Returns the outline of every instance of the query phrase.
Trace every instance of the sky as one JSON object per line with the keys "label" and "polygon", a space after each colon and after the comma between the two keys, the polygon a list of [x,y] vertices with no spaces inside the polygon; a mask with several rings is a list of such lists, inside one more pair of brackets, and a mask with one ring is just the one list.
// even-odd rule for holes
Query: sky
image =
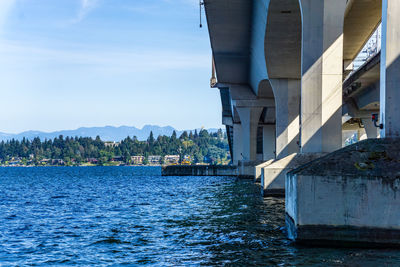
{"label": "sky", "polygon": [[17,133],[28,130],[50,131],[107,125],[118,126],[123,125],[141,127],[147,124],[164,126],[169,125],[177,129],[212,128],[221,128],[219,91],[208,86],[211,73],[211,51],[207,27],[199,28],[199,9],[198,0],[0,0],[0,132]]}

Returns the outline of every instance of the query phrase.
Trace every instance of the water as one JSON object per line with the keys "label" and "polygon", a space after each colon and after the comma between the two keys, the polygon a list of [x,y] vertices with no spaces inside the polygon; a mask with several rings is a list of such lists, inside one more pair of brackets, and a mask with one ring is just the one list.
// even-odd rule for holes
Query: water
{"label": "water", "polygon": [[347,249],[298,247],[289,242],[285,236],[283,198],[260,198],[258,187],[252,181],[223,177],[160,177],[160,168],[132,167],[97,167],[59,168],[0,168],[0,265],[77,265],[81,266],[118,265],[150,265],[165,266],[198,265],[219,266],[223,265],[302,266],[400,266],[400,250]]}

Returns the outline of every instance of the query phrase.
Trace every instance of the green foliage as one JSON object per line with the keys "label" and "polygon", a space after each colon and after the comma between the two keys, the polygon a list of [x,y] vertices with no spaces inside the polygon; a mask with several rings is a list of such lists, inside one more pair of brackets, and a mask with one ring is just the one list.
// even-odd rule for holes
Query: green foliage
{"label": "green foliage", "polygon": [[10,161],[13,158],[19,158],[24,165],[29,161],[36,165],[43,165],[43,159],[53,159],[62,160],[69,166],[91,161],[88,159],[96,159],[98,165],[109,165],[115,157],[122,157],[122,161],[126,164],[131,164],[131,156],[145,156],[144,164],[148,164],[148,155],[158,155],[162,156],[169,155],[190,155],[195,163],[215,163],[227,161],[229,148],[226,136],[221,130],[216,133],[209,133],[203,129],[199,133],[185,132],[178,138],[175,130],[171,137],[167,136],[159,136],[156,140],[151,132],[147,141],[138,141],[136,137],[127,137],[116,145],[107,145],[98,136],[94,139],[87,137],[63,137],[61,134],[57,139],[41,141],[38,137],[31,140],[24,139],[20,141],[14,139],[6,142],[0,142],[0,162]]}

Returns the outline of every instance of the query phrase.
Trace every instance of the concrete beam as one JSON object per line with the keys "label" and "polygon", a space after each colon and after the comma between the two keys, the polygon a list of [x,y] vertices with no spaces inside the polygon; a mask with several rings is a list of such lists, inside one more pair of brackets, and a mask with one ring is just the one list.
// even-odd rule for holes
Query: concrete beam
{"label": "concrete beam", "polygon": [[267,65],[268,77],[270,79],[300,79],[301,75],[301,36],[302,32],[301,25],[301,15],[299,1],[297,0],[270,0],[268,9],[267,26],[265,36],[265,60]]}
{"label": "concrete beam", "polygon": [[252,24],[251,26],[252,36],[251,34],[250,52],[250,61],[249,78],[249,82],[254,90],[255,94],[260,97],[260,82],[267,79],[266,63],[264,59],[264,47],[265,31],[267,22],[267,16],[268,4],[269,0],[257,0],[253,2]]}
{"label": "concrete beam", "polygon": [[350,0],[348,3],[345,14],[344,23],[344,42],[343,57],[344,61],[350,62],[354,60],[354,59],[361,50],[379,24],[381,20],[382,0]]}
{"label": "concrete beam", "polygon": [[209,0],[204,0],[205,12],[206,12],[207,22],[214,59],[218,80],[220,83],[248,83],[248,78],[250,41],[251,35],[251,18],[253,1],[235,0],[221,0],[217,1]]}

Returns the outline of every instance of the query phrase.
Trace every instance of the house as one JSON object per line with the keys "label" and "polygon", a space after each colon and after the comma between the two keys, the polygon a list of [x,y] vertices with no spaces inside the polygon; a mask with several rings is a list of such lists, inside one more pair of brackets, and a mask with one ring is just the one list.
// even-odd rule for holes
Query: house
{"label": "house", "polygon": [[98,159],[94,158],[88,158],[87,161],[88,162],[92,164],[97,164],[98,163]]}
{"label": "house", "polygon": [[50,163],[51,160],[49,159],[43,159],[38,162],[42,165],[48,165],[46,164]]}
{"label": "house", "polygon": [[178,155],[166,155],[165,154],[164,159],[165,164],[178,164],[180,159],[180,156]]}
{"label": "house", "polygon": [[182,165],[191,165],[192,161],[192,159],[190,155],[184,155],[184,157],[182,161]]}
{"label": "house", "polygon": [[52,159],[51,161],[51,165],[65,165],[65,162],[61,159]]}
{"label": "house", "polygon": [[131,160],[132,164],[137,165],[141,165],[143,164],[144,156],[131,156]]}
{"label": "house", "polygon": [[105,142],[104,143],[105,147],[118,147],[120,144],[120,142],[111,141],[107,141]]}
{"label": "house", "polygon": [[115,156],[110,160],[115,162],[122,161],[124,160],[123,156]]}
{"label": "house", "polygon": [[155,165],[160,164],[161,158],[161,156],[157,155],[151,155],[153,156],[148,156],[148,163],[151,165]]}

